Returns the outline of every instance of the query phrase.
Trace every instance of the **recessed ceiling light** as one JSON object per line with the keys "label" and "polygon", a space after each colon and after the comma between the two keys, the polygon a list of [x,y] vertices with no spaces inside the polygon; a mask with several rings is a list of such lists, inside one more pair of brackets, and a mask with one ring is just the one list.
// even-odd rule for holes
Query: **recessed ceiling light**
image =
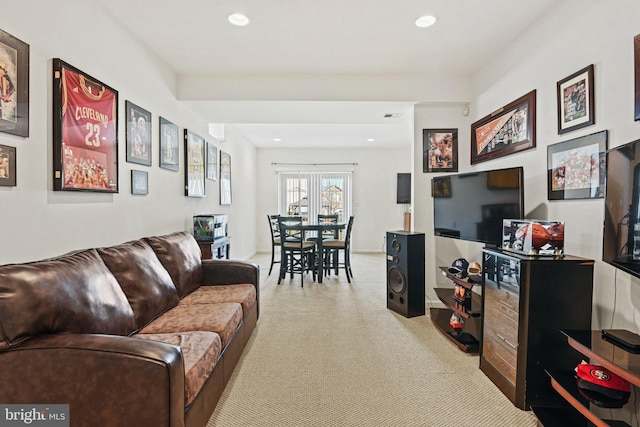
{"label": "recessed ceiling light", "polygon": [[437,19],[434,16],[428,15],[420,17],[416,20],[415,25],[420,28],[425,28],[431,26],[435,23]]}
{"label": "recessed ceiling light", "polygon": [[248,17],[242,14],[239,13],[235,13],[228,16],[228,21],[232,24],[238,26],[245,26],[249,24],[249,20]]}
{"label": "recessed ceiling light", "polygon": [[367,141],[370,142],[375,142],[375,139],[373,138],[368,138]]}
{"label": "recessed ceiling light", "polygon": [[280,142],[281,140],[281,138],[274,138],[273,141],[276,142]]}

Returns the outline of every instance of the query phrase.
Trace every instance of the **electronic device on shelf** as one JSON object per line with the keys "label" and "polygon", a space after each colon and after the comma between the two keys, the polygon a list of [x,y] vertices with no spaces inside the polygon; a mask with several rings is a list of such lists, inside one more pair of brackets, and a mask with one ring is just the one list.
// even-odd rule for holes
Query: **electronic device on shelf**
{"label": "electronic device on shelf", "polygon": [[434,235],[480,242],[499,247],[502,243],[502,228],[504,219],[524,219],[524,180],[522,167],[509,168],[460,174],[452,174],[432,178],[432,190],[434,210]]}
{"label": "electronic device on shelf", "polygon": [[637,354],[640,353],[640,335],[624,329],[604,329],[602,332],[602,338],[607,341],[631,353]]}

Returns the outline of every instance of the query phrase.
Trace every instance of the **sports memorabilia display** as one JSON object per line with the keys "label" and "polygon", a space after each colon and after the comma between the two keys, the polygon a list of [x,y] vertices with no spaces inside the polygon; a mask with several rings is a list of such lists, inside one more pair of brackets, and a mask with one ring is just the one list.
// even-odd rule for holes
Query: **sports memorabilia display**
{"label": "sports memorabilia display", "polygon": [[202,137],[185,129],[184,131],[185,147],[185,196],[196,197],[205,197],[205,142]]}
{"label": "sports memorabilia display", "polygon": [[564,222],[552,221],[522,220],[505,219],[503,222],[503,238],[502,249],[504,249],[530,255],[564,256]]}
{"label": "sports memorabilia display", "polygon": [[105,84],[57,58],[53,62],[53,99],[54,109],[53,113],[54,171],[54,190],[76,190],[114,193],[118,192],[118,163],[117,136],[118,92]]}

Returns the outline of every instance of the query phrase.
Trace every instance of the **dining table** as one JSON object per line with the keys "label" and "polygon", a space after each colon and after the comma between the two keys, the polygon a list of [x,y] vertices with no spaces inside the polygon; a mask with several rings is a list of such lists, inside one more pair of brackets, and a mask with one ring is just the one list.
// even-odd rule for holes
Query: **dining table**
{"label": "dining table", "polygon": [[318,254],[317,277],[317,282],[322,283],[323,279],[324,270],[323,243],[321,237],[325,231],[345,230],[347,222],[304,222],[300,225],[296,225],[291,228],[300,228],[306,237],[309,232],[315,232],[319,238],[316,241],[316,249]]}

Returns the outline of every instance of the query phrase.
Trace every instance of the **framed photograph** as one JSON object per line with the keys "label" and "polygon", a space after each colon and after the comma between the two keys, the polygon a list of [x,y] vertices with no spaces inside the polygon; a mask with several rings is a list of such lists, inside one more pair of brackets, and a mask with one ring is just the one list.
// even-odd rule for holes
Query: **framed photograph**
{"label": "framed photograph", "polygon": [[548,200],[585,199],[603,198],[606,176],[606,153],[608,141],[608,130],[599,132],[549,146],[547,150],[548,176]]}
{"label": "framed photograph", "polygon": [[532,91],[477,121],[471,125],[471,165],[512,154],[536,147],[536,90]]}
{"label": "framed photograph", "polygon": [[160,133],[159,137],[160,149],[160,159],[159,163],[160,167],[168,170],[177,171],[179,170],[179,139],[178,126],[163,117],[159,117],[159,127]]}
{"label": "framed photograph", "polygon": [[0,186],[7,186],[16,187],[16,148],[10,146],[0,145]]}
{"label": "framed photograph", "polygon": [[220,154],[220,205],[230,205],[232,200],[231,185],[231,158],[229,154],[224,152],[221,149]]}
{"label": "framed photograph", "polygon": [[206,142],[207,154],[206,158],[207,160],[207,168],[206,173],[207,179],[213,180],[217,180],[217,148],[214,144],[210,142]]}
{"label": "framed photograph", "polygon": [[151,142],[152,138],[152,132],[151,113],[127,100],[125,103],[126,117],[126,144],[127,150],[126,161],[132,163],[151,166],[152,162],[151,154],[152,148]]}
{"label": "framed photograph", "polygon": [[434,172],[458,172],[458,129],[423,129],[423,173]]}
{"label": "framed photograph", "polygon": [[0,29],[0,131],[23,137],[29,137],[29,45],[5,32]]}
{"label": "framed photograph", "polygon": [[59,59],[55,58],[53,62],[53,132],[54,190],[86,191],[112,193],[118,193],[118,92],[105,84]]}
{"label": "framed photograph", "polygon": [[434,177],[432,180],[432,197],[437,198],[448,198],[452,196],[451,182],[451,178],[447,176],[441,177]]}
{"label": "framed photograph", "polygon": [[136,170],[131,170],[131,194],[138,195],[148,195],[148,172],[144,171]]}
{"label": "framed photograph", "polygon": [[205,142],[202,137],[185,129],[184,131],[185,149],[185,195],[191,197],[205,197]]}
{"label": "framed photograph", "polygon": [[594,98],[595,94],[594,89],[594,66],[592,64],[557,82],[558,135],[585,127],[595,123]]}
{"label": "framed photograph", "polygon": [[635,88],[635,114],[634,118],[636,121],[640,120],[640,34],[634,37],[634,66]]}

